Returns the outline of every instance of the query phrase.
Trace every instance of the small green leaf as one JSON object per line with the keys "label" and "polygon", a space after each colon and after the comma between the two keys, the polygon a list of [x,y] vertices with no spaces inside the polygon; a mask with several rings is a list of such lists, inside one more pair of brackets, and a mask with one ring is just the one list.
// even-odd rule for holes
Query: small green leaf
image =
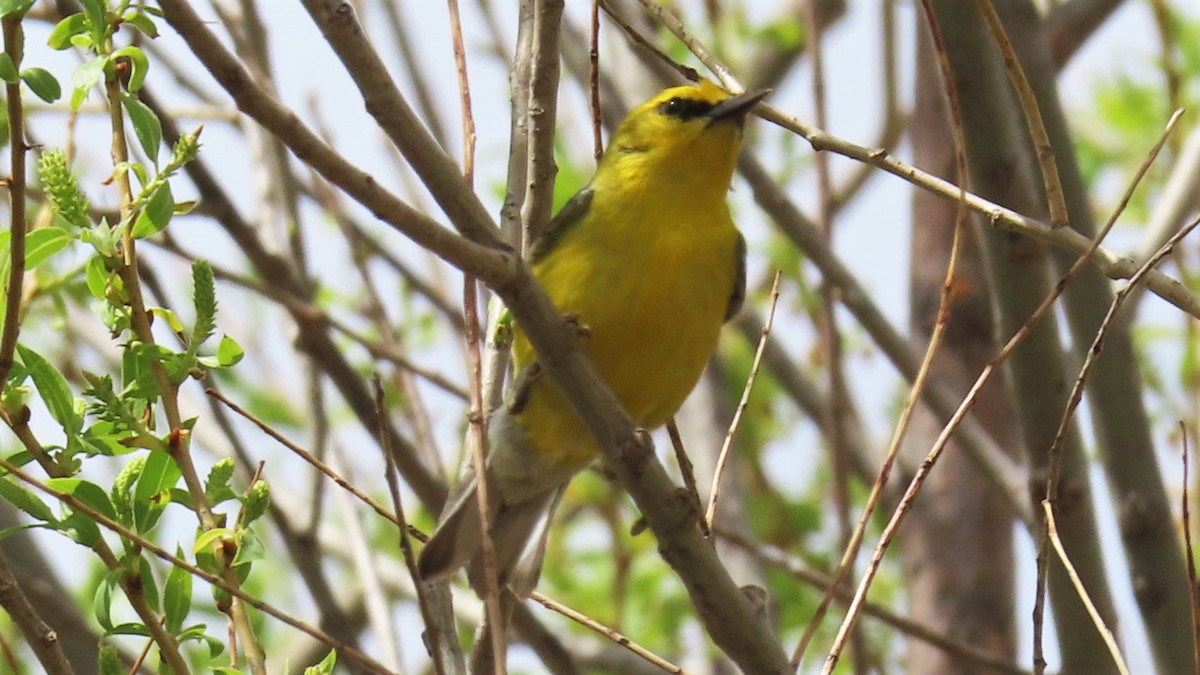
{"label": "small green leaf", "polygon": [[6,52],[0,52],[0,78],[10,84],[14,84],[19,81],[19,75],[15,65],[10,55]]}
{"label": "small green leaf", "polygon": [[34,0],[0,0],[0,17],[17,14],[24,15],[34,3]]}
{"label": "small green leaf", "polygon": [[38,520],[51,523],[57,522],[50,508],[30,491],[6,479],[0,478],[0,497],[27,514]]}
{"label": "small green leaf", "polygon": [[108,57],[98,57],[77,67],[72,75],[73,92],[71,102],[71,111],[77,111],[87,97],[92,88],[104,81],[106,67],[108,63]]}
{"label": "small green leaf", "polygon": [[151,451],[147,457],[135,488],[133,505],[135,529],[140,533],[145,533],[153,528],[166,505],[171,501],[170,490],[178,481],[182,475],[177,465],[167,452],[159,451]]}
{"label": "small green leaf", "polygon": [[336,664],[336,650],[331,650],[322,661],[315,665],[305,668],[304,675],[331,675],[334,671]]}
{"label": "small green leaf", "polygon": [[257,480],[250,486],[242,500],[243,507],[241,524],[246,527],[258,519],[265,513],[270,502],[270,486],[265,480]]}
{"label": "small green leaf", "polygon": [[172,217],[174,204],[169,183],[163,183],[154,192],[146,205],[139,215],[133,229],[133,237],[138,238],[148,237],[160,231],[166,227]]}
{"label": "small green leaf", "polygon": [[167,322],[168,327],[175,333],[179,334],[183,332],[184,326],[176,313],[172,310],[160,307],[150,307],[149,310],[156,319],[160,319]]}
{"label": "small green leaf", "polygon": [[108,36],[109,26],[107,19],[107,10],[108,0],[80,0],[80,4],[83,6],[89,28],[96,43],[103,43]]}
{"label": "small green leaf", "polygon": [[112,55],[112,59],[123,58],[128,58],[131,68],[129,81],[127,87],[129,92],[135,93],[141,89],[150,63],[145,53],[137,46],[130,45],[115,51]]}
{"label": "small green leaf", "polygon": [[83,420],[75,411],[74,398],[65,378],[48,361],[32,350],[22,345],[18,345],[17,349],[23,363],[28,370],[39,393],[45,402],[51,414],[62,426],[69,436],[78,434],[82,428]]}
{"label": "small green leaf", "polygon": [[52,525],[45,523],[29,523],[0,529],[0,543],[14,535],[33,529],[53,529]]}
{"label": "small green leaf", "polygon": [[71,38],[85,32],[88,27],[86,17],[81,13],[75,13],[61,20],[52,31],[47,41],[48,46],[56,50],[65,50],[72,46]]}
{"label": "small green leaf", "polygon": [[[168,631],[174,634],[180,631],[190,610],[192,598],[192,574],[181,567],[172,566],[167,578],[164,589],[164,602],[165,626]],[[186,560],[184,552],[181,547],[177,547],[176,557]]]}
{"label": "small green leaf", "polygon": [[113,626],[111,616],[113,593],[120,576],[125,573],[125,569],[116,569],[107,574],[97,587],[93,600],[93,613],[98,623],[106,632],[112,630]]}
{"label": "small green leaf", "polygon": [[224,367],[232,366],[239,362],[243,358],[244,352],[239,343],[229,336],[223,336],[219,344],[217,352],[217,358],[220,365]]}
{"label": "small green leaf", "polygon": [[139,578],[141,582],[141,590],[146,599],[147,603],[152,607],[155,612],[160,611],[161,606],[157,583],[153,576],[151,567],[148,562],[139,558],[135,561],[138,566]]}
{"label": "small green leaf", "polygon": [[208,553],[211,547],[217,540],[227,538],[233,538],[235,535],[233,530],[229,528],[214,528],[203,533],[197,538],[193,547],[193,554],[197,554],[203,552]]}
{"label": "small green leaf", "polygon": [[211,506],[235,497],[235,495],[229,486],[235,469],[235,464],[232,458],[227,457],[217,461],[210,470],[205,482],[205,495]]}
{"label": "small green leaf", "polygon": [[49,478],[46,482],[47,486],[61,493],[73,496],[96,511],[112,520],[116,520],[116,514],[107,494],[100,486],[76,477]]}
{"label": "small green leaf", "polygon": [[133,26],[142,33],[151,38],[157,38],[159,34],[156,24],[153,21],[146,13],[132,11],[125,14],[122,18],[123,21]]}
{"label": "small green leaf", "polygon": [[47,227],[38,229],[28,233],[26,240],[26,270],[33,270],[52,256],[67,247],[74,238],[71,234],[62,228],[54,227]]}
{"label": "small green leaf", "polygon": [[90,258],[85,268],[85,281],[90,294],[95,298],[101,300],[105,300],[107,296],[106,291],[110,274],[103,257],[97,255]]}
{"label": "small green leaf", "polygon": [[248,529],[241,532],[239,538],[237,552],[231,565],[237,567],[261,560],[266,558],[265,546],[253,531]]}
{"label": "small green leaf", "polygon": [[51,103],[61,98],[62,92],[61,86],[55,77],[46,69],[38,67],[31,67],[20,72],[21,78],[39,98],[47,103]]}
{"label": "small green leaf", "polygon": [[84,546],[91,548],[97,545],[101,540],[100,531],[96,523],[90,517],[78,512],[76,512],[61,520],[59,529],[76,542]]}
{"label": "small green leaf", "polygon": [[156,164],[162,140],[162,127],[160,121],[153,111],[134,94],[125,92],[122,96],[122,101],[128,113],[136,135],[142,148],[152,163]]}

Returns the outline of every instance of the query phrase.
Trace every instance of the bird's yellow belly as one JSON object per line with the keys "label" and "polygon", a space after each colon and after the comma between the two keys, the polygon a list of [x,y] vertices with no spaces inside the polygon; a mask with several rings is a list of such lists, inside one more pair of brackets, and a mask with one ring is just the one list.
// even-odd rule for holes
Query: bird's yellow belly
{"label": "bird's yellow belly", "polygon": [[[695,385],[714,350],[735,279],[736,232],[730,225],[683,232],[667,232],[618,252],[604,248],[604,244],[581,237],[564,243],[564,248],[579,246],[578,254],[564,250],[534,270],[561,311],[576,316],[585,330],[580,343],[631,418],[647,430],[661,426],[676,412]],[[528,401],[518,418],[536,452],[549,468],[572,471],[583,467],[597,455],[599,449],[559,388],[546,375],[532,385]],[[528,343],[519,332],[515,345],[516,367],[525,367],[535,358]]]}

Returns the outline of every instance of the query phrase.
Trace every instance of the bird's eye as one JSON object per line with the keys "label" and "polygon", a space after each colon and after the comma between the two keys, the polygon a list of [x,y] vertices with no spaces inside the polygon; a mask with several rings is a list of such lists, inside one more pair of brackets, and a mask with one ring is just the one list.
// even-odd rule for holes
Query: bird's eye
{"label": "bird's eye", "polygon": [[682,97],[673,97],[659,104],[658,109],[659,113],[663,115],[686,121],[703,116],[711,110],[713,105],[704,101]]}

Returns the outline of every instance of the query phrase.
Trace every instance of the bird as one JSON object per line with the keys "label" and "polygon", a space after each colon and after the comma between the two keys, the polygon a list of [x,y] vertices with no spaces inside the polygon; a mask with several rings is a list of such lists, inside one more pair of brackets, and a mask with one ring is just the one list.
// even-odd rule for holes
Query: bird
{"label": "bird", "polygon": [[[744,299],[746,242],[732,220],[725,197],[731,186],[746,115],[770,90],[730,94],[703,78],[696,84],[668,88],[631,111],[614,132],[591,180],[561,208],[526,254],[534,274],[560,312],[578,324],[581,348],[633,421],[649,431],[668,423],[695,386],[717,345],[720,327],[738,311]],[[548,515],[572,477],[600,455],[596,442],[557,384],[541,373],[534,350],[517,324],[512,341],[514,375],[504,404],[490,414],[486,476],[495,566],[500,585],[508,584],[519,597],[527,597],[537,583],[544,544]],[[471,471],[459,481],[417,563],[422,580],[438,581],[466,566],[475,589],[482,588],[482,532],[475,477]]]}

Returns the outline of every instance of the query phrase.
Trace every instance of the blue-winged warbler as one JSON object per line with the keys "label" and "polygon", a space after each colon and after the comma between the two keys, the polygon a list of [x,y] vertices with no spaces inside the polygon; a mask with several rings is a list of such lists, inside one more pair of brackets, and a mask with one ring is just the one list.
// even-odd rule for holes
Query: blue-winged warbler
{"label": "blue-winged warbler", "polygon": [[[745,115],[768,91],[731,96],[706,80],[697,85],[669,88],[632,111],[615,132],[590,183],[565,205],[529,252],[533,272],[560,311],[576,318],[585,333],[580,344],[631,418],[647,430],[666,424],[693,389],[716,346],[720,327],[740,306],[745,290],[745,243],[729,215],[726,199],[739,149]],[[501,583],[509,582],[538,524],[567,481],[599,455],[594,439],[557,385],[548,377],[539,376],[534,350],[517,326],[513,341],[514,381],[508,401],[491,416],[487,468],[492,536]],[[424,579],[438,579],[469,563],[478,575],[481,565],[481,530],[474,476],[467,476],[448,502],[436,531],[420,555],[419,568]]]}

